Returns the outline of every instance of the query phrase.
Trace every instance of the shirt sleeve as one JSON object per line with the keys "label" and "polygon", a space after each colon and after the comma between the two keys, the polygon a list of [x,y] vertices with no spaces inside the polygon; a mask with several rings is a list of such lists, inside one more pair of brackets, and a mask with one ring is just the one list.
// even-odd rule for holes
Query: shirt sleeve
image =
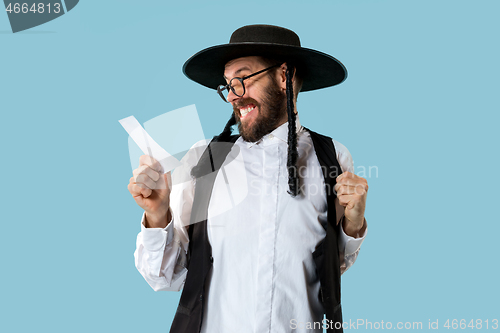
{"label": "shirt sleeve", "polygon": [[[360,250],[360,248],[367,234],[368,227],[366,227],[363,234],[356,237],[352,237],[346,234],[342,227],[343,215],[343,207],[338,204],[338,200],[336,200],[336,205],[337,211],[341,211],[337,215],[340,220],[340,224],[339,247],[341,272],[342,274],[352,266],[356,260]],[[337,154],[337,158],[343,172],[348,171],[354,173],[354,169],[352,156],[345,146],[337,141],[333,140],[335,148]],[[367,223],[365,219],[364,223]]]}
{"label": "shirt sleeve", "polygon": [[194,145],[181,161],[181,165],[172,172],[172,184],[170,198],[170,208],[172,219],[165,228],[145,228],[145,214],[142,215],[141,230],[137,236],[136,249],[134,254],[136,267],[147,282],[155,291],[178,291],[182,289],[186,278],[188,262],[187,254],[189,242],[188,231],[194,197],[195,180],[190,175],[191,169],[198,161],[208,142],[204,141]]}
{"label": "shirt sleeve", "polygon": [[368,228],[365,228],[364,234],[359,237],[355,238],[350,236],[345,233],[342,227],[339,229],[341,230],[339,239],[339,243],[341,263],[341,272],[342,274],[352,266],[356,260],[360,250],[361,245],[363,242],[366,236]]}
{"label": "shirt sleeve", "polygon": [[140,273],[151,287],[156,291],[165,290],[179,291],[182,287],[187,273],[187,258],[183,243],[188,243],[188,239],[181,240],[179,233],[175,231],[173,219],[165,228],[146,228],[144,225],[144,213],[141,223],[141,232],[137,235],[136,250],[134,254],[136,267]]}

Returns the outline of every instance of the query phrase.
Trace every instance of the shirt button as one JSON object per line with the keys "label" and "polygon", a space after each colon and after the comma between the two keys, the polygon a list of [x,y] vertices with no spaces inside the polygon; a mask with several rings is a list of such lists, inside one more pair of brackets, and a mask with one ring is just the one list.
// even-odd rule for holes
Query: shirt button
{"label": "shirt button", "polygon": [[268,134],[270,135],[268,136],[270,140],[273,140],[274,136],[272,134]]}

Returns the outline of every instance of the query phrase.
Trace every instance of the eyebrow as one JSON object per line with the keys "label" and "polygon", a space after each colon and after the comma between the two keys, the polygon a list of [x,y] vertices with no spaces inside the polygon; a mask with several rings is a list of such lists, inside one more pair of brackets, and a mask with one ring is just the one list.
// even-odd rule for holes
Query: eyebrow
{"label": "eyebrow", "polygon": [[[234,75],[238,75],[241,72],[247,70],[247,71],[251,71],[251,69],[249,67],[245,66],[237,70],[234,74]],[[224,76],[224,79],[228,80],[228,79],[224,74],[223,78]]]}

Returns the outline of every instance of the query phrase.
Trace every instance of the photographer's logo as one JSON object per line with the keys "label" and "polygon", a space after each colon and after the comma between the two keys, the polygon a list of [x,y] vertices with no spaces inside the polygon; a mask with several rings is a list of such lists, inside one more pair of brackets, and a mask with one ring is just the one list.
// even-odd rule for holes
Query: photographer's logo
{"label": "photographer's logo", "polygon": [[25,30],[45,23],[61,16],[68,12],[78,4],[79,0],[40,0],[34,1],[18,0],[4,0],[5,6],[13,33]]}

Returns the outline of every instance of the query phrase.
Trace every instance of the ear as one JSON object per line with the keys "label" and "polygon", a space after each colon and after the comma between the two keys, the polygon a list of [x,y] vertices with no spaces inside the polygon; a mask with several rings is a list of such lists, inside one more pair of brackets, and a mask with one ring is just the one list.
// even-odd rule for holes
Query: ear
{"label": "ear", "polygon": [[281,91],[286,91],[286,76],[287,64],[285,63],[283,63],[280,67],[277,72],[278,80],[279,87],[283,90]]}
{"label": "ear", "polygon": [[[287,64],[285,63],[283,63],[280,67],[277,72],[277,77],[280,88],[284,91],[286,91],[286,78]],[[292,83],[295,90],[296,73],[296,70],[294,70],[292,78]]]}

